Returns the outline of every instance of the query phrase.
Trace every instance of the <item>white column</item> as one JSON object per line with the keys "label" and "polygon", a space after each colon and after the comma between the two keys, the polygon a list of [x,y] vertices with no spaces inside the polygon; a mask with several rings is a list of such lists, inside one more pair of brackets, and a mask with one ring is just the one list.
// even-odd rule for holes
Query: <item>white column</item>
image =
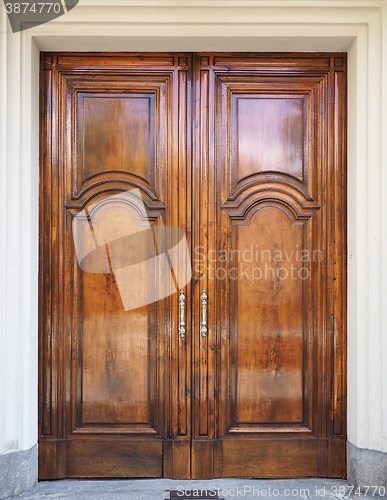
{"label": "white column", "polygon": [[387,330],[386,259],[387,255],[386,168],[386,89],[387,85],[386,70],[386,35],[387,27],[385,7],[368,20],[368,24],[363,28],[349,51],[348,118],[348,440],[357,447],[387,452],[387,379],[386,362],[387,358],[386,343]]}
{"label": "white column", "polygon": [[0,454],[32,448],[37,440],[37,291],[38,256],[37,252],[38,238],[37,224],[38,206],[38,111],[36,107],[38,100],[38,51],[28,36],[10,33],[3,3],[0,5],[0,41],[0,83],[1,87],[0,124],[0,262],[1,269],[0,292],[0,354]]}

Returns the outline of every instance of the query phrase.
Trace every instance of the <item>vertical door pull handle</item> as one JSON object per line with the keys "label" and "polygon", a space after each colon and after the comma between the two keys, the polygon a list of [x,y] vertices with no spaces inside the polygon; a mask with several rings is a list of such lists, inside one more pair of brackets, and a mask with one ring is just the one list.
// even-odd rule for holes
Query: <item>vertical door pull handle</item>
{"label": "vertical door pull handle", "polygon": [[185,339],[186,328],[185,327],[185,295],[183,290],[181,290],[179,295],[180,313],[179,318],[180,316],[179,323],[179,335],[181,339]]}
{"label": "vertical door pull handle", "polygon": [[201,295],[202,313],[202,317],[200,329],[201,337],[206,338],[208,330],[207,325],[207,294],[205,289],[204,289]]}

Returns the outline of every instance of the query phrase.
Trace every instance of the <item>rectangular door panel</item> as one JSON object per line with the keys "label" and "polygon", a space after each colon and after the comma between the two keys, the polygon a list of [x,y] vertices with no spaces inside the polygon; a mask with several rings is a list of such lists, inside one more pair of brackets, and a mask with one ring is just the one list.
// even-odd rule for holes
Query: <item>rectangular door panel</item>
{"label": "rectangular door panel", "polygon": [[108,94],[78,93],[78,112],[83,116],[83,120],[78,121],[78,128],[77,132],[79,140],[78,163],[80,167],[78,171],[79,184],[90,178],[110,171],[130,173],[142,179],[154,188],[155,161],[154,163],[155,139],[154,131],[155,109],[155,93],[137,93],[133,91],[129,94]]}
{"label": "rectangular door panel", "polygon": [[230,286],[230,308],[233,313],[230,325],[233,356],[231,379],[236,381],[231,387],[232,415],[232,427],[249,427],[260,424],[302,423],[304,394],[303,381],[304,349],[308,342],[304,337],[304,287],[299,275],[302,268],[297,258],[297,251],[303,247],[303,226],[292,225],[287,215],[279,208],[270,206],[252,213],[248,225],[233,225],[231,254],[236,255],[231,263],[235,270]]}
{"label": "rectangular door panel", "polygon": [[[73,424],[73,432],[79,432],[80,428],[102,426],[105,432],[108,426],[113,430],[115,424],[126,424],[130,427],[147,428],[156,434],[158,374],[157,351],[163,348],[157,335],[156,325],[160,326],[157,315],[157,309],[154,303],[130,309],[133,300],[123,287],[117,285],[116,274],[124,270],[101,269],[100,252],[95,252],[95,259],[92,254],[88,254],[87,271],[80,270],[77,258],[73,254],[71,259],[74,288],[71,295],[73,300],[69,306],[74,315],[72,333],[73,362],[71,375],[73,400],[73,411],[77,418]],[[100,231],[108,242],[112,245],[119,234],[131,234],[130,230],[138,224],[132,220],[134,216],[124,207],[111,207],[107,201],[105,211],[98,216],[97,223],[93,225],[94,232]],[[145,261],[151,258],[153,242],[148,239],[138,249],[139,238],[135,238],[136,248],[131,248],[130,239],[120,250],[128,255],[139,252]],[[148,263],[144,269],[138,268],[142,271],[141,291],[146,297],[155,270]],[[127,278],[132,279],[135,270],[131,270]],[[72,234],[71,222],[68,227],[68,234]],[[118,199],[113,195],[112,201],[116,204]]]}
{"label": "rectangular door panel", "polygon": [[136,477],[162,477],[162,469],[163,445],[161,441],[149,440],[126,440],[117,446],[117,439],[88,439],[86,440],[69,440],[66,447],[66,456],[67,466],[66,473],[67,477],[79,478],[86,477],[109,478]]}
{"label": "rectangular door panel", "polygon": [[304,170],[308,143],[307,128],[305,131],[305,121],[308,111],[308,101],[307,96],[299,95],[279,94],[247,93],[243,94],[232,92],[231,110],[232,114],[232,173],[234,174],[233,187],[245,179],[261,172],[278,172],[285,173],[301,181],[304,181]]}

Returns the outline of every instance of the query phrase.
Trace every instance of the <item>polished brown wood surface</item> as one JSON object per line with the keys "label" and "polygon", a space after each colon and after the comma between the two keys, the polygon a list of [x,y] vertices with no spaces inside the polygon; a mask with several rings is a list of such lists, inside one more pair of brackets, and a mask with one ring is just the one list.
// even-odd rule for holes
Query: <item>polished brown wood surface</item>
{"label": "polished brown wood surface", "polygon": [[[54,54],[42,54],[41,71],[40,321],[39,433],[40,477],[46,479],[65,477],[171,477],[175,478],[345,476],[346,408],[346,239],[346,56],[340,54]],[[179,294],[127,311],[122,296],[146,296],[154,268],[149,264],[127,281],[121,271],[101,264],[101,255],[93,253],[87,265],[104,272],[85,272],[79,267],[74,248],[72,226],[75,217],[85,213],[85,228],[94,217],[96,235],[103,225],[105,244],[142,218],[120,193],[133,188],[140,189],[150,227],[176,226],[184,230],[191,245],[192,281],[185,288],[186,337],[178,336]],[[152,256],[153,241],[142,239],[134,245],[129,239],[121,249],[123,255],[134,250],[145,259]],[[113,206],[107,199],[116,194]]]}
{"label": "polished brown wood surface", "polygon": [[[193,172],[194,178],[194,213],[199,229],[193,233],[194,250],[199,248],[194,276],[193,342],[194,384],[193,412],[192,477],[244,476],[248,477],[345,476],[345,285],[345,142],[346,56],[341,54],[317,55],[197,54],[194,67],[195,123]],[[208,295],[208,336],[200,336],[201,294],[204,288]]]}
{"label": "polished brown wood surface", "polygon": [[[146,298],[152,286],[148,276],[156,272],[151,263],[132,269],[129,280],[120,266],[113,270],[114,260],[134,253],[147,262],[154,250],[153,237],[134,240],[126,239],[114,256],[110,249],[109,264],[101,267],[101,256],[97,251],[89,255],[87,271],[80,269],[75,253],[72,228],[74,218],[86,213],[84,225],[88,229],[88,219],[93,219],[93,233],[100,245],[112,242],[120,235],[133,234],[133,226],[141,229],[142,218],[154,229],[175,225],[187,231],[191,205],[181,203],[180,198],[190,200],[190,87],[189,55],[131,55],[119,56],[48,54],[42,56],[41,94],[42,104],[41,229],[40,446],[40,477],[163,477],[166,439],[190,440],[190,344],[178,342],[176,294],[159,301],[126,310],[124,299]],[[121,193],[134,188],[139,189],[147,214],[141,214]],[[87,233],[79,229],[77,235],[81,246],[87,247]]]}

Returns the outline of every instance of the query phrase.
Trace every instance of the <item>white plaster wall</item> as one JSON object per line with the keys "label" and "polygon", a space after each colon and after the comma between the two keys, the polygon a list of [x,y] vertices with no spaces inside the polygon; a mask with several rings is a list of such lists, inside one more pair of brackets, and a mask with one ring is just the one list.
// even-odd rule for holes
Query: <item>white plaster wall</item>
{"label": "white plaster wall", "polygon": [[0,454],[32,447],[37,441],[37,388],[38,158],[38,76],[39,50],[196,51],[349,51],[348,177],[348,441],[359,447],[387,451],[387,266],[383,258],[387,251],[387,0],[111,0],[81,0],[79,5],[69,13],[55,21],[20,34],[10,34],[2,1],[0,10],[0,340]]}

